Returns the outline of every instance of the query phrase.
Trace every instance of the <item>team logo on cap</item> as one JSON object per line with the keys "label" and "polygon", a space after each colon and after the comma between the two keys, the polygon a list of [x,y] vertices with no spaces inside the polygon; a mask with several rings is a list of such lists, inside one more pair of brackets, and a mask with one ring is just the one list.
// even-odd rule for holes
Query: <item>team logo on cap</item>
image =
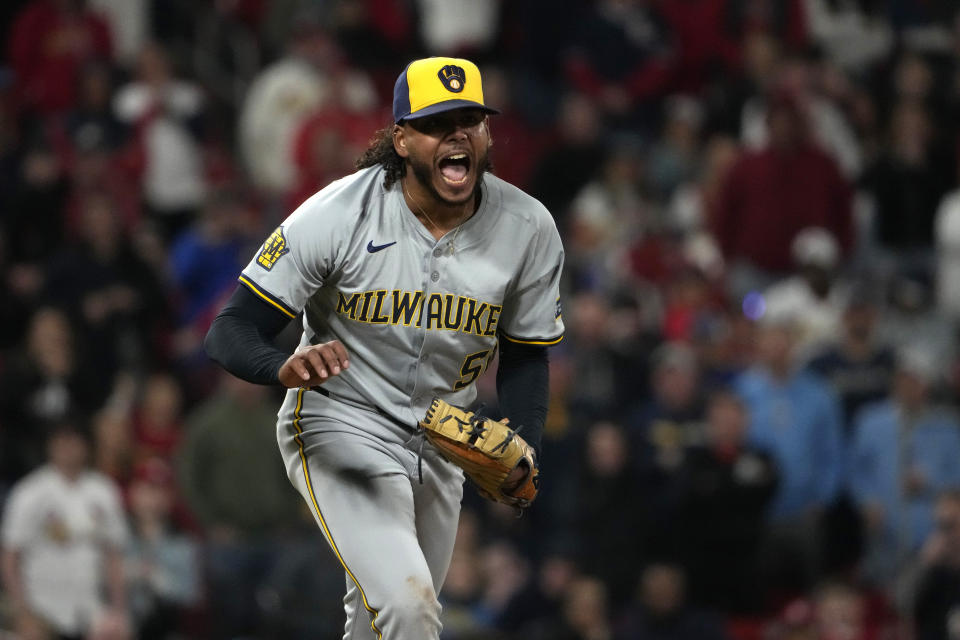
{"label": "team logo on cap", "polygon": [[445,88],[451,92],[458,93],[462,91],[466,82],[465,71],[462,67],[455,65],[447,65],[438,70],[438,76]]}

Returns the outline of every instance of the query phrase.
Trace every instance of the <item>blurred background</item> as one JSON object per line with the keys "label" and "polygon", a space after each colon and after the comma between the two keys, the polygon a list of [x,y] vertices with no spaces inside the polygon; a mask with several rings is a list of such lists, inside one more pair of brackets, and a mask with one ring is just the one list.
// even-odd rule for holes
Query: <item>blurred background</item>
{"label": "blurred background", "polygon": [[[487,102],[503,111],[491,121],[495,173],[541,199],[556,219],[568,252],[563,287],[566,339],[551,352],[551,405],[543,444],[543,491],[522,519],[467,490],[451,570],[442,594],[444,639],[871,640],[960,638],[960,331],[960,12],[954,0],[5,0],[0,7],[4,43],[0,87],[0,493],[3,554],[0,626],[13,638],[340,638],[344,575],[285,476],[272,431],[281,390],[254,387],[221,373],[202,353],[202,336],[260,242],[308,195],[348,172],[376,129],[389,125],[393,81],[409,59],[431,54],[468,56],[481,65]],[[87,468],[102,474],[80,490],[49,479]],[[490,375],[481,379],[481,400],[497,406]],[[300,332],[294,322],[281,340],[291,346]],[[43,607],[24,606],[24,584]]]}

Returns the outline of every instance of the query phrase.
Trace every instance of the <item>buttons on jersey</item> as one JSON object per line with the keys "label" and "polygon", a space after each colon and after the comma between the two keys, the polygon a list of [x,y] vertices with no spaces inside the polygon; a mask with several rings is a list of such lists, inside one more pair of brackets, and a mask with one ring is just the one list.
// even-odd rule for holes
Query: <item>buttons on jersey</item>
{"label": "buttons on jersey", "polygon": [[434,270],[431,274],[431,279],[434,283],[438,281],[440,276],[439,272],[435,271]]}
{"label": "buttons on jersey", "polygon": [[429,358],[429,354],[425,354],[427,353],[420,355],[420,362],[426,362]]}
{"label": "buttons on jersey", "polygon": [[439,247],[436,247],[433,251],[433,256],[438,258],[442,256],[443,254],[443,249]]}

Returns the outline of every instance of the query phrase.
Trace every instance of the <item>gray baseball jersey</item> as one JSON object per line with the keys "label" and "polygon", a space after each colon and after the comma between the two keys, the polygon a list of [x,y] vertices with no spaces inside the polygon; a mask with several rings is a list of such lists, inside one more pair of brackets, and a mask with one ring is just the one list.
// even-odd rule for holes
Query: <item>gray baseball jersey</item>
{"label": "gray baseball jersey", "polygon": [[383,169],[374,166],[334,182],[304,202],[270,237],[239,278],[254,293],[291,317],[304,310],[304,345],[340,339],[350,356],[350,368],[324,383],[323,390],[346,401],[381,410],[392,418],[412,426],[422,417],[435,394],[459,405],[468,405],[477,397],[474,383],[492,358],[498,338],[524,343],[547,345],[558,343],[564,332],[558,290],[564,254],[555,223],[547,210],[536,199],[489,173],[483,177],[481,206],[470,219],[437,241],[407,208],[399,183],[385,190]]}

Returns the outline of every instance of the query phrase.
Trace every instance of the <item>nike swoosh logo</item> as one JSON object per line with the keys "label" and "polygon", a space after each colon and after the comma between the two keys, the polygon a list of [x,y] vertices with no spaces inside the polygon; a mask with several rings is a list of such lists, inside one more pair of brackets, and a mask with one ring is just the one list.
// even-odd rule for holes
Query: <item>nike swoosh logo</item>
{"label": "nike swoosh logo", "polygon": [[370,253],[375,253],[396,244],[396,241],[395,241],[381,245],[374,245],[371,239],[367,246],[367,251]]}

